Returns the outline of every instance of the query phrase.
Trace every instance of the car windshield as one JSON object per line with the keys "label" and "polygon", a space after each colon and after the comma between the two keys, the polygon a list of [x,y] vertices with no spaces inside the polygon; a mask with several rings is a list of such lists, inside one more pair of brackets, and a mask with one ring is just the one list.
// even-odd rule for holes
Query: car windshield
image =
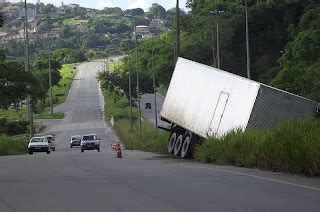
{"label": "car windshield", "polygon": [[77,136],[78,137],[72,137],[72,140],[79,140],[81,138]]}
{"label": "car windshield", "polygon": [[40,142],[44,142],[47,140],[44,138],[32,138],[31,142],[30,140],[31,143]]}
{"label": "car windshield", "polygon": [[85,135],[87,136],[83,136],[83,140],[95,140],[95,136],[93,135]]}

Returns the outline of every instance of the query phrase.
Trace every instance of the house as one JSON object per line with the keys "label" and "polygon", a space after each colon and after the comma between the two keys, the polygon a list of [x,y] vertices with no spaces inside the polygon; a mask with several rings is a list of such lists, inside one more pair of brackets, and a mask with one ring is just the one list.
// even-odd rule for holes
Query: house
{"label": "house", "polygon": [[149,30],[149,26],[143,25],[137,25],[136,27],[136,31],[137,35],[141,35],[142,36],[148,34],[150,34]]}
{"label": "house", "polygon": [[152,30],[158,30],[162,31],[166,29],[165,24],[165,20],[160,19],[156,18],[158,19],[152,19],[150,23],[149,24],[149,29]]}
{"label": "house", "polygon": [[84,33],[89,32],[89,27],[87,23],[79,23],[81,24],[77,24],[76,27],[76,31],[81,32],[79,33]]}

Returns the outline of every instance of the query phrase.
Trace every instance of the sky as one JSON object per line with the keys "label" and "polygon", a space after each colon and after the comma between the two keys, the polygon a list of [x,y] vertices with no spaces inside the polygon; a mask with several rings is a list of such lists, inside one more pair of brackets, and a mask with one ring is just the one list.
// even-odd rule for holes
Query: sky
{"label": "sky", "polygon": [[[141,8],[147,11],[148,9],[152,4],[153,3],[157,3],[162,6],[166,9],[170,9],[176,6],[176,0],[63,0],[64,4],[68,4],[73,3],[78,4],[83,7],[91,8],[102,9],[105,7],[119,7],[123,9],[123,10],[127,9],[136,8]],[[45,4],[49,3],[53,4],[56,6],[60,6],[62,0],[39,0]],[[186,9],[185,5],[187,0],[179,0],[179,4],[181,9],[186,10]],[[27,0],[28,3],[35,3],[38,1],[36,0]],[[8,0],[6,1],[15,2],[20,2],[20,0]]]}

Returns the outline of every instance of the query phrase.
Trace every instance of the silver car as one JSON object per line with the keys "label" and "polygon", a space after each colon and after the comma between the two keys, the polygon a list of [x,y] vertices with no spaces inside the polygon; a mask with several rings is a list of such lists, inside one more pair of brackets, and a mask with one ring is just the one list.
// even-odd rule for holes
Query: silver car
{"label": "silver car", "polygon": [[71,137],[70,140],[70,147],[72,148],[74,146],[80,146],[81,144],[81,136],[79,135],[75,135]]}
{"label": "silver car", "polygon": [[29,142],[28,146],[28,150],[29,154],[33,154],[33,152],[47,152],[45,153],[50,154],[50,149],[48,141],[46,137],[32,137]]}
{"label": "silver car", "polygon": [[46,137],[48,141],[50,149],[53,149],[51,150],[55,151],[55,145],[56,147],[55,142],[55,140],[53,135],[47,135],[43,136]]}
{"label": "silver car", "polygon": [[81,139],[81,152],[84,152],[84,150],[92,150],[97,149],[98,153],[100,150],[100,138],[98,138],[96,134],[86,134],[88,135],[83,135]]}

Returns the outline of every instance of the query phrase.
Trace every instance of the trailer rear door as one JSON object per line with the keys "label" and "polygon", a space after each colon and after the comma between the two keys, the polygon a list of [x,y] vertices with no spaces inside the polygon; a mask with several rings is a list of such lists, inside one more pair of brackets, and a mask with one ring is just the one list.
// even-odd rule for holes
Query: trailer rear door
{"label": "trailer rear door", "polygon": [[215,135],[218,131],[221,121],[222,118],[228,101],[229,95],[229,93],[222,91],[220,94],[215,110],[210,126],[209,132],[209,136],[211,136]]}

